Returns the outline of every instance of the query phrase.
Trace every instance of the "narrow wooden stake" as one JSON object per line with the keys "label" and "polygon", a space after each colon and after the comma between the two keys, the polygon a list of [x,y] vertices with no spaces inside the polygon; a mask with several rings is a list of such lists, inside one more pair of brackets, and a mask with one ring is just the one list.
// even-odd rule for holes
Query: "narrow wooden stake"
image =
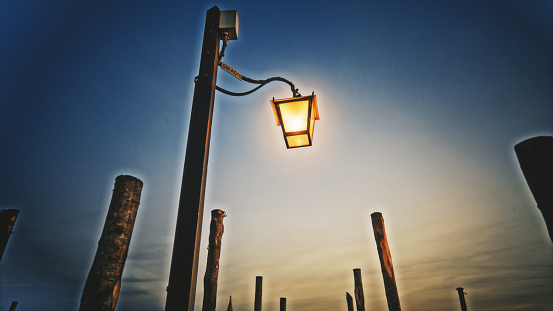
{"label": "narrow wooden stake", "polygon": [[353,299],[351,295],[347,292],[346,293],[346,299],[347,303],[348,311],[354,311]]}
{"label": "narrow wooden stake", "polygon": [[460,288],[456,288],[456,289],[458,292],[459,297],[461,306],[461,310],[463,311],[467,311],[467,307],[465,299],[465,294],[462,287],[458,287]]}
{"label": "narrow wooden stake", "polygon": [[79,311],[113,311],[118,299],[121,283],[121,278],[137,213],[143,182],[136,178],[125,174],[116,178],[114,189],[108,212],[95,257],[84,287]]}
{"label": "narrow wooden stake", "polygon": [[224,211],[218,209],[211,211],[211,219],[209,241],[208,255],[204,280],[204,294],[202,311],[215,311],[216,307],[217,290],[217,286],[219,267],[219,263],[221,248],[221,243],[223,232],[224,232],[223,219],[225,215]]}
{"label": "narrow wooden stake", "polygon": [[384,221],[381,213],[377,212],[371,214],[373,230],[378,251],[384,283],[388,307],[389,311],[401,311],[400,303],[398,294],[390,251],[385,231]]}
{"label": "narrow wooden stake", "polygon": [[10,236],[19,212],[19,210],[15,209],[5,209],[0,211],[0,262],[2,258],[8,242]]}
{"label": "narrow wooden stake", "polygon": [[262,280],[263,280],[262,276],[257,276],[256,279],[255,298],[254,311],[261,311],[262,309]]}
{"label": "narrow wooden stake", "polygon": [[553,242],[553,137],[547,136],[539,136],[521,142],[515,145],[515,151],[522,171],[533,196],[537,204],[538,209],[541,211],[546,224],[551,241]]}
{"label": "narrow wooden stake", "polygon": [[229,301],[227,309],[227,311],[233,311],[232,303],[231,298],[231,296],[229,296]]}
{"label": "narrow wooden stake", "polygon": [[17,307],[18,303],[17,301],[12,301],[12,303],[10,307],[9,311],[15,311],[16,307]]}
{"label": "narrow wooden stake", "polygon": [[361,274],[361,269],[357,268],[353,269],[354,275],[355,289],[354,293],[357,307],[357,311],[365,311],[364,296],[362,281]]}
{"label": "narrow wooden stake", "polygon": [[286,311],[286,298],[282,297],[280,299],[280,311]]}

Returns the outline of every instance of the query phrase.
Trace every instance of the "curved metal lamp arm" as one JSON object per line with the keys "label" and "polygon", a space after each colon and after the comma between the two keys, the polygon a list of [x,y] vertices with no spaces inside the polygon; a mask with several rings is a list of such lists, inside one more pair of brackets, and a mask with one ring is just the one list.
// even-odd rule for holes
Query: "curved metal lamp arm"
{"label": "curved metal lamp arm", "polygon": [[249,91],[240,93],[232,92],[224,89],[217,86],[216,87],[217,90],[231,96],[244,96],[250,94],[254,92],[263,86],[271,82],[275,81],[279,81],[284,82],[290,85],[293,95],[293,97],[297,97],[301,96],[301,95],[295,87],[293,83],[286,79],[281,77],[273,77],[268,79],[262,80],[257,80],[242,76],[242,80],[251,83],[256,84],[260,84],[259,86]]}
{"label": "curved metal lamp arm", "polygon": [[[261,84],[250,91],[238,93],[226,90],[220,87],[216,86],[216,90],[232,96],[244,96],[250,94],[254,92],[265,85],[273,81],[279,81],[287,83],[291,88],[292,94],[293,92],[293,97],[300,97],[301,95],[298,89],[288,80],[284,78],[278,77],[273,77],[268,79],[262,80],[257,80],[242,76],[242,80],[254,84]],[[228,32],[223,32],[222,35],[223,45],[221,50],[219,54],[219,61],[223,58],[227,46],[228,38]],[[196,83],[199,77],[196,77],[194,82]],[[218,65],[221,66],[221,61]]]}

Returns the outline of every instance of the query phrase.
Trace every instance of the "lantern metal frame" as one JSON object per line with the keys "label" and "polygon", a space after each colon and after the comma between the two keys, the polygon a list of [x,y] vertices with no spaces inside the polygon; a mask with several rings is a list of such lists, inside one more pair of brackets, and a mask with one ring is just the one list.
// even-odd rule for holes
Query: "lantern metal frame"
{"label": "lantern metal frame", "polygon": [[[282,131],[285,142],[288,149],[312,146],[315,121],[319,119],[318,105],[317,104],[316,96],[313,91],[312,95],[306,96],[299,96],[283,99],[271,100],[271,105],[274,113],[277,126],[281,126]],[[303,101],[307,100],[308,102],[305,130],[295,131],[287,131],[282,115],[280,105]],[[304,144],[290,147],[289,138],[300,136],[307,135],[307,144]]]}

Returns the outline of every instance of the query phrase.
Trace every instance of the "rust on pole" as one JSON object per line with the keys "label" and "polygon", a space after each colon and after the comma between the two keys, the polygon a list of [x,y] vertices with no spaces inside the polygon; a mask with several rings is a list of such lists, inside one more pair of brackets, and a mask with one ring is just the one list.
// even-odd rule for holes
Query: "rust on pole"
{"label": "rust on pole", "polygon": [[0,261],[1,261],[9,239],[12,233],[13,228],[16,220],[20,210],[14,209],[5,209],[0,211]]}
{"label": "rust on pole", "polygon": [[119,295],[122,274],[126,259],[139,204],[143,183],[135,177],[126,175],[119,175],[116,180],[108,212],[95,257],[84,287],[79,310],[84,311],[111,311],[115,308]]}
{"label": "rust on pole", "polygon": [[286,311],[286,298],[282,297],[280,299],[280,311]]}
{"label": "rust on pole", "polygon": [[261,311],[262,309],[262,283],[263,277],[261,276],[256,276],[255,298],[254,307],[254,311]]}
{"label": "rust on pole", "polygon": [[354,275],[354,279],[355,289],[354,291],[357,309],[357,311],[365,311],[365,307],[364,296],[362,281],[361,273],[361,269],[357,268],[353,269]]}
{"label": "rust on pole", "polygon": [[466,293],[464,293],[464,289],[461,287],[455,289],[459,292],[458,293],[459,297],[461,306],[461,310],[463,311],[467,311],[467,307],[466,303],[465,298]]}
{"label": "rust on pole", "polygon": [[515,145],[515,151],[522,171],[527,183],[536,202],[538,208],[541,212],[546,223],[550,239],[553,243],[553,137],[549,136],[540,136],[525,140]]}
{"label": "rust on pole", "polygon": [[195,84],[185,157],[173,251],[172,255],[165,310],[170,311],[190,311],[194,310],[200,244],[208,160],[214,102],[214,98],[219,58],[219,32],[220,12],[219,7],[215,6],[207,10],[199,72]]}
{"label": "rust on pole", "polygon": [[215,311],[216,307],[217,289],[217,285],[219,269],[219,262],[221,250],[221,243],[223,232],[224,232],[223,219],[225,215],[224,211],[217,209],[211,211],[211,219],[209,240],[208,255],[206,266],[206,270],[204,278],[204,294],[202,311]]}
{"label": "rust on pole", "polygon": [[384,221],[381,213],[377,212],[371,214],[372,223],[375,239],[379,256],[384,283],[388,307],[389,311],[400,311],[401,309],[395,278],[391,256],[384,225]]}
{"label": "rust on pole", "polygon": [[348,311],[354,311],[353,299],[351,295],[347,292],[346,293],[346,299],[347,303]]}

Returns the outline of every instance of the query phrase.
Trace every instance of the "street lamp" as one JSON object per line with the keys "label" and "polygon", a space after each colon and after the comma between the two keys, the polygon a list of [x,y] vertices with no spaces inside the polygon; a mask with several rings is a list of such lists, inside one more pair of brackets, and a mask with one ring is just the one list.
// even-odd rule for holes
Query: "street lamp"
{"label": "street lamp", "polygon": [[[201,57],[199,74],[195,79],[195,84],[186,151],[173,250],[165,310],[172,311],[194,310],[195,295],[205,192],[207,169],[214,103],[215,89],[235,97],[250,94],[270,82],[277,81],[288,83],[292,91],[292,98],[271,101],[277,120],[277,124],[281,124],[287,148],[292,148],[311,145],[315,120],[318,120],[318,110],[315,95],[301,97],[294,85],[289,81],[280,77],[275,77],[264,80],[256,80],[245,77],[231,67],[221,62],[228,40],[235,40],[238,36],[238,19],[236,11],[221,11],[215,6],[207,11]],[[236,93],[225,90],[216,86],[218,65],[241,80],[260,85],[252,90],[242,93]],[[295,111],[303,114],[302,121],[289,121],[288,117],[295,118]],[[221,40],[223,40],[223,48],[219,51]],[[298,122],[304,122],[299,126],[292,125]]]}
{"label": "street lamp", "polygon": [[319,120],[319,116],[316,98],[314,93],[310,96],[288,98],[286,99],[270,100],[276,120],[277,126],[281,126],[287,148],[294,148],[308,146],[312,145],[314,126],[315,120]]}

